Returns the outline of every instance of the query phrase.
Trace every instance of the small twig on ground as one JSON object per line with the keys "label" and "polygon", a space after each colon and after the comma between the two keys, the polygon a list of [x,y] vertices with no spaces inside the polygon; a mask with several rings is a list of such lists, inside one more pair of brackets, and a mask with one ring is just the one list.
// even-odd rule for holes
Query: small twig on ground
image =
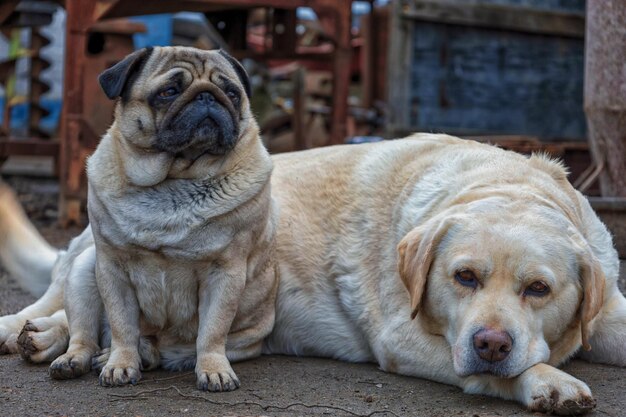
{"label": "small twig on ground", "polygon": [[188,376],[194,374],[193,370],[192,372],[188,372],[168,377],[152,379],[148,380],[146,379],[139,381],[138,385],[143,383],[156,382],[166,381],[169,380],[176,379]]}
{"label": "small twig on ground", "polygon": [[316,408],[327,408],[339,411],[358,417],[370,417],[379,414],[387,413],[396,417],[400,417],[392,411],[386,410],[377,410],[373,411],[368,414],[360,414],[344,408],[330,405],[296,403],[292,403],[285,406],[269,405],[264,405],[260,403],[252,401],[227,402],[212,400],[208,398],[196,395],[183,393],[178,387],[171,385],[167,387],[139,391],[133,394],[119,394],[111,393],[110,396],[115,397],[113,401],[136,399],[145,394],[174,390],[181,397],[194,399],[204,401],[215,405],[232,407],[237,406],[256,406],[265,411],[270,409],[285,410],[298,406],[311,409]]}
{"label": "small twig on ground", "polygon": [[249,392],[249,394],[261,400],[263,399],[262,397],[258,395],[253,392]]}
{"label": "small twig on ground", "polygon": [[615,414],[611,413],[605,411],[600,409],[596,409],[595,411],[612,417],[615,417]]}

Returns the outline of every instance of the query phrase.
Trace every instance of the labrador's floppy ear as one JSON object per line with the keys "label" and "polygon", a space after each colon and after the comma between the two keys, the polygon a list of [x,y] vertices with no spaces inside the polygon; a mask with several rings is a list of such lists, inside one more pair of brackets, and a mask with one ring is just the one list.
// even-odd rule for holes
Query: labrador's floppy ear
{"label": "labrador's floppy ear", "polygon": [[243,86],[246,94],[249,99],[251,96],[251,87],[249,77],[245,69],[242,64],[229,54],[225,51],[223,49],[219,49],[219,53],[228,61],[233,68],[237,74],[239,79]]}
{"label": "labrador's floppy ear", "polygon": [[399,256],[398,267],[400,276],[410,295],[411,307],[411,319],[414,319],[418,313],[422,302],[425,295],[428,275],[438,246],[452,224],[452,219],[448,217],[442,220],[435,218],[423,225],[415,228],[405,235],[398,245],[397,249]]}
{"label": "labrador's floppy ear", "polygon": [[123,92],[132,86],[131,78],[132,74],[138,71],[142,63],[146,61],[152,52],[152,48],[143,48],[132,53],[127,56],[121,61],[106,70],[99,75],[98,80],[103,90],[109,99],[114,99],[121,96]]}
{"label": "labrador's floppy ear", "polygon": [[583,297],[580,310],[582,347],[588,351],[592,348],[589,343],[589,331],[590,323],[597,315],[600,311],[603,305],[605,288],[605,276],[600,263],[588,247],[580,257],[580,278],[583,290]]}

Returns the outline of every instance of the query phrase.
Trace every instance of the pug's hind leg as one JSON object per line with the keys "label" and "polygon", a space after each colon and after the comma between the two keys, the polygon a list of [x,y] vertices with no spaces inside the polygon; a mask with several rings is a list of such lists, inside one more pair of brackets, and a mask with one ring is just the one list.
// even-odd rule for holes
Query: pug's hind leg
{"label": "pug's hind leg", "polygon": [[69,347],[66,353],[55,360],[49,368],[49,374],[54,379],[66,379],[75,378],[88,372],[91,368],[92,355],[99,350],[98,341],[102,311],[102,304],[95,279],[95,247],[91,246],[78,256],[69,275],[65,291],[65,304],[69,322],[70,336]]}

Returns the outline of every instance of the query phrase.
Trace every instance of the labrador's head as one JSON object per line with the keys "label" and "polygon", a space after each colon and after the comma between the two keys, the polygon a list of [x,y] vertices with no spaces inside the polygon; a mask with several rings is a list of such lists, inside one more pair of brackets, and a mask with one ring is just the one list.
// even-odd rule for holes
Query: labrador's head
{"label": "labrador's head", "polygon": [[428,329],[445,337],[451,346],[455,372],[460,376],[485,373],[503,377],[514,377],[538,362],[548,362],[555,351],[569,356],[581,343],[588,349],[588,325],[601,308],[605,281],[601,267],[584,240],[567,218],[551,207],[497,198],[474,201],[455,213],[444,213],[409,232],[399,244],[399,274],[409,292],[413,319],[419,312]]}

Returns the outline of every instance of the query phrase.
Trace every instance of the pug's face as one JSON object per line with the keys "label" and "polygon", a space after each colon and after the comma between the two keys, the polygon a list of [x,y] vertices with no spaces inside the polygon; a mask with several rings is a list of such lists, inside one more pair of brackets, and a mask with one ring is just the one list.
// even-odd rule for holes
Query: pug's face
{"label": "pug's face", "polygon": [[137,147],[147,151],[168,153],[180,157],[194,159],[203,154],[223,155],[235,147],[240,136],[253,120],[250,113],[248,100],[250,92],[249,80],[242,65],[222,50],[208,51],[185,47],[156,47],[136,51],[100,75],[99,80],[104,91],[110,99],[120,98],[115,114],[116,126],[126,141]]}

